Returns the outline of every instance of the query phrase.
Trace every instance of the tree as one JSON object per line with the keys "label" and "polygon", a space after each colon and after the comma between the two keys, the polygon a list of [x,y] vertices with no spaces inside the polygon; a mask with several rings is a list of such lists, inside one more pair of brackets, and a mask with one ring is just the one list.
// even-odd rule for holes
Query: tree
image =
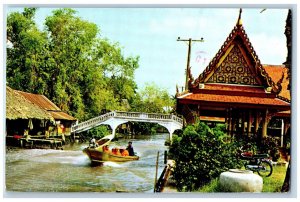
{"label": "tree", "polygon": [[85,76],[92,72],[97,74],[97,71],[92,70],[89,68],[94,68],[90,59],[91,50],[99,29],[95,24],[83,20],[75,16],[75,11],[71,9],[65,9],[60,9],[53,11],[53,15],[46,18],[46,29],[49,35],[49,39],[51,56],[54,62],[50,72],[51,76],[49,86],[51,89],[50,95],[62,110],[69,112],[79,119],[85,119],[85,107],[83,93],[86,87]]}
{"label": "tree", "polygon": [[[104,76],[107,83],[108,89],[114,93],[114,98],[120,103],[120,107],[114,107],[125,111],[130,110],[128,106],[133,102],[134,96],[136,92],[137,86],[134,80],[134,74],[135,70],[139,67],[139,57],[131,57],[125,58],[122,53],[122,51],[118,43],[111,44],[107,39],[100,39],[96,45],[96,49],[97,53],[96,54],[99,61],[99,65],[103,71]],[[124,103],[124,100],[129,103]]]}
{"label": "tree", "polygon": [[136,111],[152,113],[170,113],[173,109],[174,105],[174,101],[169,94],[167,90],[163,89],[162,89],[155,84],[153,83],[148,84],[136,94],[134,101],[132,104],[132,111]]}
{"label": "tree", "polygon": [[[289,82],[288,89],[291,93],[291,75],[292,55],[292,11],[293,10],[289,9],[286,21],[285,33],[287,40],[287,47],[288,51],[287,58],[285,64],[288,70],[288,76]],[[290,180],[291,170],[290,172],[291,166],[291,160],[289,160],[285,178],[281,191],[284,192],[288,192],[290,189]]]}
{"label": "tree", "polygon": [[26,8],[23,13],[12,13],[8,15],[7,39],[12,45],[8,47],[7,70],[7,78],[8,84],[15,89],[35,93],[44,94],[62,109],[79,119],[84,120],[100,114],[103,110],[107,111],[114,110],[128,110],[131,102],[133,101],[137,86],[134,80],[134,72],[138,67],[138,57],[124,57],[121,49],[118,43],[112,43],[107,39],[103,39],[99,38],[100,30],[96,24],[86,21],[76,16],[76,11],[68,8],[54,10],[52,15],[47,17],[45,21],[45,31],[38,30],[33,19],[36,9],[34,8]]}
{"label": "tree", "polygon": [[7,52],[7,83],[13,88],[29,92],[47,94],[46,90],[47,88],[47,81],[50,75],[44,69],[48,68],[49,61],[48,59],[49,53],[47,49],[48,45],[46,33],[39,31],[33,19],[36,9],[34,8],[25,8],[22,13],[14,12],[9,15],[7,21],[7,39],[8,43]]}

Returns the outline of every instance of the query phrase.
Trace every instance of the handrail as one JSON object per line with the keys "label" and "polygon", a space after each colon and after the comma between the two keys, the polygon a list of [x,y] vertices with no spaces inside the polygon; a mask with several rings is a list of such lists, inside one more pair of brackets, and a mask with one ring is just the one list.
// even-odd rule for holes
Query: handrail
{"label": "handrail", "polygon": [[78,124],[71,127],[71,131],[74,132],[90,127],[94,125],[105,121],[109,119],[114,117],[118,118],[131,119],[150,120],[165,121],[173,121],[178,123],[182,125],[183,123],[183,119],[172,114],[164,114],[154,113],[134,112],[114,111],[113,111],[88,120]]}

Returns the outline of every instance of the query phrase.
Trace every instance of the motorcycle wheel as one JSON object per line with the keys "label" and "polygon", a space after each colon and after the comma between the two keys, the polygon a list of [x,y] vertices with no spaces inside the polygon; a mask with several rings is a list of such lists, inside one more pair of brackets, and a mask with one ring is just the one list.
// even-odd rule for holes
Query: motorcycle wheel
{"label": "motorcycle wheel", "polygon": [[263,159],[259,165],[258,174],[263,177],[267,177],[271,176],[271,175],[273,171],[272,164],[268,161],[264,161]]}

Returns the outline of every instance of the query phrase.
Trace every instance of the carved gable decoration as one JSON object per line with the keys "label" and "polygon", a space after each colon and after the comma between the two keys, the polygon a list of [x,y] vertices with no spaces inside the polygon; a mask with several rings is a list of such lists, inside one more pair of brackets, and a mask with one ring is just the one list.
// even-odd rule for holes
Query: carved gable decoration
{"label": "carved gable decoration", "polygon": [[277,87],[272,79],[265,70],[262,65],[243,27],[240,19],[241,15],[241,11],[236,25],[231,32],[215,56],[210,62],[203,72],[194,80],[189,84],[189,90],[195,89],[199,89],[200,83],[223,83],[228,84],[247,85],[262,86],[266,89],[271,88],[272,92],[278,93],[280,91]]}
{"label": "carved gable decoration", "polygon": [[208,83],[223,83],[232,84],[253,85],[260,85],[261,83],[258,78],[253,72],[255,71],[253,65],[250,64],[246,62],[246,58],[245,57],[240,49],[240,48],[237,44],[231,47],[231,49],[227,51],[228,53],[224,59],[224,60],[219,63],[219,65],[213,73],[212,71],[212,75],[206,79],[207,84]]}

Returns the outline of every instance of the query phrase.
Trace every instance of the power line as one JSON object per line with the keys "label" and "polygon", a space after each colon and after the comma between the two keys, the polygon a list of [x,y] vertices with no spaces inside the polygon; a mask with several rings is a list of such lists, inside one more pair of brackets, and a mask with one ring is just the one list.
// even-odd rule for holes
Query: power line
{"label": "power line", "polygon": [[200,40],[190,38],[188,39],[182,39],[179,37],[178,36],[177,41],[183,41],[188,42],[188,51],[187,62],[186,73],[185,71],[186,75],[185,88],[185,90],[188,90],[188,70],[190,67],[190,62],[191,46],[192,42],[204,42],[204,38],[203,40],[202,36]]}

